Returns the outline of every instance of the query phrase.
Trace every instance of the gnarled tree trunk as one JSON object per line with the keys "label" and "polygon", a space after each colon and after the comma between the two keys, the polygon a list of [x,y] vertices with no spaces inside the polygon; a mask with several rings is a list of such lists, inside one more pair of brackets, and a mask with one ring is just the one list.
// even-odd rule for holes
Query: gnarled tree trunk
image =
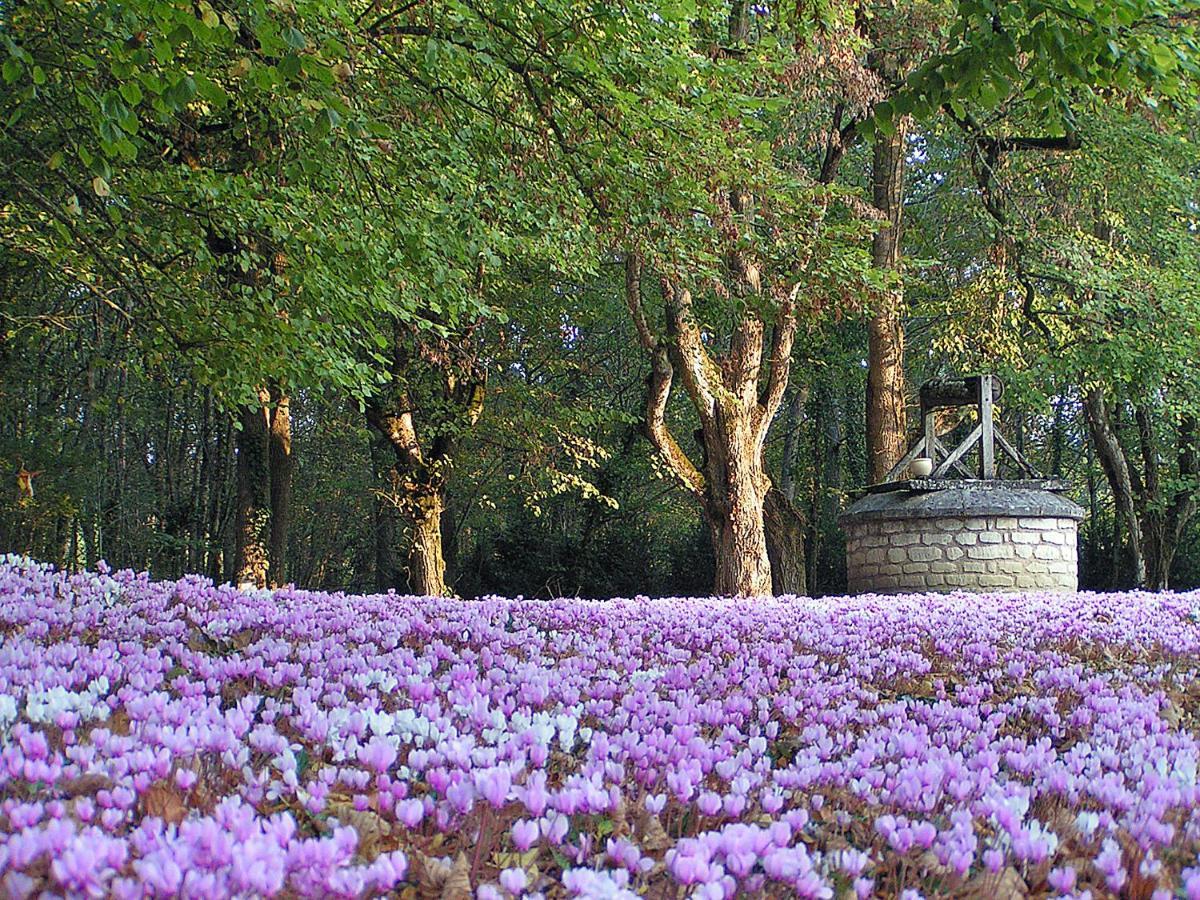
{"label": "gnarled tree trunk", "polygon": [[[640,258],[632,253],[627,256],[626,297],[640,340],[652,363],[644,422],[645,432],[671,472],[698,501],[710,531],[716,562],[715,593],[724,596],[763,596],[772,593],[772,569],[763,514],[771,484],[763,463],[763,449],[769,425],[781,404],[786,386],[796,323],[794,313],[795,289],[775,299],[777,306],[769,353],[765,359],[765,323],[758,313],[746,312],[735,329],[728,352],[716,359],[707,348],[694,317],[690,290],[669,277],[660,279],[666,319],[665,335],[660,336],[652,329],[643,309]],[[697,466],[681,448],[666,424],[666,409],[676,369],[699,416],[703,460]],[[742,268],[742,282],[758,292],[758,273],[743,260],[735,260]],[[759,382],[765,360],[767,372],[761,391]]]}
{"label": "gnarled tree trunk", "polygon": [[714,592],[721,596],[748,594],[770,594],[773,589],[764,518],[764,505],[770,482],[763,468],[761,454],[755,444],[753,422],[739,409],[719,411],[712,425],[703,431],[706,458],[705,477],[707,485],[705,510],[715,553],[716,569]]}
{"label": "gnarled tree trunk", "polygon": [[[407,557],[410,591],[425,596],[450,596],[443,545],[442,519],[446,506],[446,488],[452,468],[456,436],[475,425],[482,413],[486,389],[486,372],[475,365],[469,336],[456,346],[445,340],[427,339],[429,343],[419,343],[420,338],[405,334],[398,325],[393,340],[392,383],[366,402],[367,423],[385,439],[394,456],[389,497],[405,521],[409,538]],[[423,446],[418,434],[414,416],[417,405],[417,391],[423,391],[420,396],[437,397],[428,404],[429,415],[438,417],[429,427],[434,436]]]}
{"label": "gnarled tree trunk", "polygon": [[377,398],[367,403],[367,422],[386,439],[395,457],[392,479],[391,499],[407,522],[410,540],[408,552],[409,588],[413,593],[425,596],[447,596],[450,592],[446,584],[441,531],[440,514],[444,505],[442,480],[436,468],[431,468],[420,445],[413,422],[412,404],[407,392],[399,392],[391,397],[389,402]]}
{"label": "gnarled tree trunk", "polygon": [[418,593],[426,595],[448,596],[451,592],[446,582],[446,565],[443,547],[442,516],[445,506],[445,499],[442,490],[431,490],[412,497],[413,510],[410,515],[412,534],[408,560],[410,582]]}

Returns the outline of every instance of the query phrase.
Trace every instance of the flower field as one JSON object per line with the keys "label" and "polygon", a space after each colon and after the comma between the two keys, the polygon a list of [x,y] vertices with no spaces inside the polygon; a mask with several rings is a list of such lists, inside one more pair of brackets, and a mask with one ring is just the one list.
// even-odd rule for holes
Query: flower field
{"label": "flower field", "polygon": [[10,556],[0,570],[0,895],[116,896],[689,897],[1045,896],[1200,897],[1197,711],[1200,707],[1200,596],[1140,594],[834,598],[775,600],[464,601],[283,591],[243,593],[196,578],[161,583],[127,572],[68,575]]}

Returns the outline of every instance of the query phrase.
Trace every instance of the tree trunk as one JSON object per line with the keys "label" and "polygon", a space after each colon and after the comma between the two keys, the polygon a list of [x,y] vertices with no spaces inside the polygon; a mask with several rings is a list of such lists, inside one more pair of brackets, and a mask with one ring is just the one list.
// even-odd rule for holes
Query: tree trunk
{"label": "tree trunk", "polygon": [[1176,551],[1185,529],[1196,508],[1195,488],[1191,482],[1196,473],[1195,420],[1187,414],[1181,418],[1175,439],[1180,485],[1169,498],[1160,469],[1160,457],[1152,414],[1145,406],[1137,405],[1135,409],[1144,474],[1141,484],[1142,492],[1138,505],[1142,515],[1142,530],[1146,571],[1146,586],[1148,590],[1164,591],[1169,588],[1171,570]]}
{"label": "tree trunk", "polygon": [[767,550],[772,572],[772,592],[776,595],[801,595],[807,593],[807,569],[809,562],[805,550],[805,532],[807,524],[795,504],[795,487],[794,472],[798,458],[801,416],[808,397],[808,386],[804,385],[796,389],[787,405],[784,423],[785,435],[781,457],[779,487],[772,486],[768,491],[764,503],[764,525],[766,533]]}
{"label": "tree trunk", "polygon": [[367,422],[386,439],[395,457],[395,477],[390,499],[407,521],[410,542],[408,551],[409,589],[415,594],[426,596],[450,596],[445,580],[445,566],[441,543],[441,515],[444,505],[439,473],[447,469],[448,461],[443,459],[433,469],[427,464],[415,430],[412,414],[412,404],[406,393],[401,392],[386,400],[378,398],[367,403]]}
{"label": "tree trunk", "polygon": [[1170,571],[1174,556],[1175,547],[1168,537],[1162,515],[1153,515],[1143,526],[1143,537],[1146,572],[1145,589],[1153,591],[1163,591],[1168,590]]}
{"label": "tree trunk", "polygon": [[269,441],[268,411],[266,405],[269,399],[264,390],[261,397],[262,404],[243,408],[240,416],[241,430],[237,432],[237,496],[235,562],[234,581],[237,585],[248,584],[261,588],[267,586],[270,562],[269,551],[270,526]]}
{"label": "tree trunk", "polygon": [[788,404],[784,422],[785,433],[781,458],[779,488],[788,502],[795,503],[795,490],[794,471],[798,454],[800,433],[800,419],[809,394],[807,384],[794,391],[791,400]]}
{"label": "tree trunk", "polygon": [[[881,294],[868,328],[868,365],[866,422],[870,482],[880,483],[905,452],[906,422],[904,358],[904,335],[902,317],[903,289],[898,285]],[[894,133],[889,135],[877,130],[875,136],[872,176],[874,205],[884,218],[884,224],[874,237],[872,250],[873,264],[876,268],[899,276],[905,160],[905,130],[898,121]]]}
{"label": "tree trunk", "polygon": [[270,502],[270,570],[272,583],[280,587],[287,577],[287,548],[294,461],[291,444],[290,398],[285,394],[273,390],[274,406],[270,413],[269,458]]}
{"label": "tree trunk", "polygon": [[705,516],[712,536],[716,565],[714,593],[719,596],[766,596],[772,593],[772,579],[764,519],[764,503],[770,484],[762,465],[761,454],[755,443],[750,422],[744,417],[726,411],[717,415],[711,427],[703,429],[702,437],[706,458],[705,471],[706,491]]}
{"label": "tree trunk", "polygon": [[412,592],[419,595],[444,597],[452,594],[446,584],[446,569],[443,548],[441,519],[445,504],[442,493],[435,490],[423,493],[412,499],[413,509],[410,515],[411,543],[408,558],[409,582]]}
{"label": "tree trunk", "polygon": [[770,564],[772,593],[777,596],[786,595],[804,595],[808,593],[805,546],[805,536],[806,524],[804,518],[780,488],[770,487],[764,501],[764,521],[767,551]]}
{"label": "tree trunk", "polygon": [[[666,276],[660,279],[667,318],[666,336],[655,335],[643,310],[641,287],[641,261],[634,253],[626,258],[626,299],[640,342],[651,361],[643,428],[665,465],[699,503],[712,538],[716,567],[714,593],[724,596],[767,596],[773,587],[764,520],[764,502],[771,485],[763,464],[763,448],[769,427],[785,396],[796,324],[794,305],[798,287],[779,295],[768,355],[764,351],[766,322],[754,312],[747,312],[735,327],[728,351],[718,361],[708,350],[694,314],[690,290]],[[699,417],[704,458],[699,466],[692,462],[673,436],[666,421],[667,404],[676,370]],[[741,270],[742,283],[757,294],[761,289],[756,268],[747,260],[734,256],[730,262]],[[759,386],[766,358],[766,382]]]}
{"label": "tree trunk", "polygon": [[[1134,586],[1140,588],[1147,584],[1147,573],[1141,524],[1136,510],[1134,489],[1129,464],[1112,423],[1107,404],[1102,392],[1094,388],[1085,395],[1084,407],[1089,428],[1099,461],[1109,483],[1119,515],[1127,529],[1134,566]],[[1119,551],[1114,546],[1114,554]]]}

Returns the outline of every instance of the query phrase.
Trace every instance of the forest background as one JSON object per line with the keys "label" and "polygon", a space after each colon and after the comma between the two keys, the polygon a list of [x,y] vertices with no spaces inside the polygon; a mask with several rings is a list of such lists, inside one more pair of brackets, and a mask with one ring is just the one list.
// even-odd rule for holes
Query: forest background
{"label": "forest background", "polygon": [[33,0],[0,6],[0,469],[0,546],[75,569],[98,564],[330,590],[553,596],[838,593],[846,584],[838,515],[856,489],[881,479],[909,443],[918,386],[932,376],[993,370],[1006,382],[999,424],[1042,473],[1069,479],[1081,505],[1080,572],[1084,589],[1200,585],[1196,416],[1200,411],[1200,183],[1197,3],[1160,0],[914,0],[790,3],[355,0]]}

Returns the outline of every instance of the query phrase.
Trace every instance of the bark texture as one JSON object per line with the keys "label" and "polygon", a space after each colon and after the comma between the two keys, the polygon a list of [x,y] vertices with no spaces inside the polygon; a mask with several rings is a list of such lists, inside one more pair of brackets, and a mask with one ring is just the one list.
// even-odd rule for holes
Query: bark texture
{"label": "bark texture", "polygon": [[1101,466],[1110,485],[1118,513],[1129,533],[1134,569],[1134,584],[1139,587],[1146,585],[1146,570],[1140,521],[1137,514],[1134,488],[1129,463],[1114,426],[1106,399],[1100,389],[1092,389],[1085,395],[1085,411],[1090,432]]}
{"label": "bark texture", "polygon": [[[880,294],[868,328],[868,366],[866,424],[868,449],[869,477],[872,483],[880,482],[905,452],[906,418],[904,361],[903,290],[898,286]],[[890,135],[877,131],[875,137],[872,172],[874,206],[884,218],[884,223],[874,237],[872,250],[873,264],[878,269],[898,275],[901,261],[901,238],[905,159],[905,131],[898,122],[895,131]]]}
{"label": "bark texture", "polygon": [[806,595],[808,587],[805,541],[807,524],[803,515],[781,489],[772,486],[767,492],[764,502],[764,520],[768,553],[771,569],[772,592],[776,595]]}
{"label": "bark texture", "polygon": [[367,420],[386,440],[394,455],[389,502],[394,504],[408,525],[409,543],[407,554],[409,589],[416,594],[428,596],[446,596],[450,593],[446,582],[439,511],[443,508],[444,471],[450,462],[442,459],[440,466],[427,460],[418,439],[413,420],[411,400],[407,392],[402,391],[392,395],[390,404],[374,398],[367,406]]}
{"label": "bark texture", "polygon": [[386,488],[395,470],[395,465],[390,443],[381,435],[375,435],[371,447],[371,456],[377,489],[374,502],[375,572],[376,590],[382,593],[403,587],[403,576],[397,560],[396,544],[399,527],[399,512],[395,504],[389,501]]}

